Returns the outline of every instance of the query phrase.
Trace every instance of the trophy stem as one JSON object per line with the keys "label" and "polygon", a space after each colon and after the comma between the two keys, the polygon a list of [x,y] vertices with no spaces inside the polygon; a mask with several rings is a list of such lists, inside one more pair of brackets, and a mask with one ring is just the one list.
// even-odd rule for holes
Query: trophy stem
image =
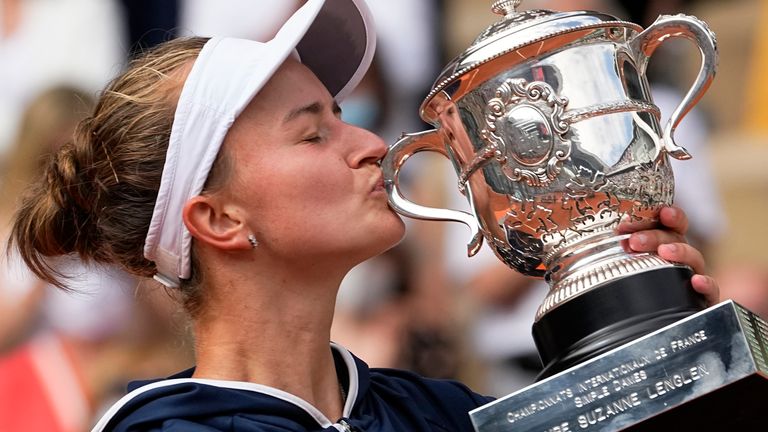
{"label": "trophy stem", "polygon": [[546,314],[577,297],[604,284],[633,275],[649,271],[673,267],[677,265],[661,258],[657,254],[631,252],[626,249],[625,242],[630,234],[618,235],[615,230],[619,220],[617,215],[601,226],[593,227],[587,232],[579,232],[556,248],[546,259],[547,270],[544,276],[551,288],[536,313],[535,321],[539,321]]}
{"label": "trophy stem", "polygon": [[705,300],[692,289],[690,280],[693,273],[688,267],[675,266],[648,271],[617,279],[585,292],[543,315],[533,326],[533,334],[544,368],[538,379],[543,379],[576,365],[704,309]]}

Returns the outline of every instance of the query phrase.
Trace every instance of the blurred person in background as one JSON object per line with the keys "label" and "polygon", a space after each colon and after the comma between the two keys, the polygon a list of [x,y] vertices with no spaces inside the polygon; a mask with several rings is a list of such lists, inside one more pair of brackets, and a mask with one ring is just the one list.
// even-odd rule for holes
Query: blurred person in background
{"label": "blurred person in background", "polygon": [[101,89],[120,69],[124,63],[126,48],[124,29],[121,23],[121,11],[115,0],[0,0],[0,161],[4,157],[17,133],[21,114],[34,97],[51,87],[61,85],[75,86],[91,96]]}
{"label": "blurred person in background", "polygon": [[[489,401],[456,382],[426,379],[404,371],[371,369],[341,346],[330,343],[330,330],[338,285],[352,267],[395,246],[404,234],[403,222],[388,208],[378,163],[386,151],[386,144],[372,133],[342,122],[334,97],[341,100],[358,82],[373,57],[370,22],[363,3],[310,0],[294,14],[270,43],[227,38],[172,40],[139,58],[105,90],[93,115],[79,125],[74,141],[61,148],[48,165],[45,180],[33,186],[14,223],[14,240],[26,264],[42,279],[62,286],[64,282],[52,266],[57,256],[76,253],[87,262],[117,266],[139,277],[151,276],[179,294],[194,322],[196,366],[170,378],[141,383],[106,413],[94,430],[383,430],[469,430],[468,410]],[[668,229],[644,231],[651,239],[642,250],[681,240],[687,220],[681,210],[665,209],[661,217]],[[675,250],[660,248],[660,255],[705,270],[701,254],[682,242]],[[712,302],[718,292],[713,280],[697,274],[691,283]],[[348,52],[328,63],[327,57]]]}
{"label": "blurred person in background", "polygon": [[[164,299],[135,299],[132,294],[139,280],[114,270],[85,268],[76,260],[59,260],[60,270],[69,275],[67,286],[71,293],[56,290],[33,275],[16,255],[3,256],[0,262],[0,431],[75,432],[84,430],[94,422],[94,417],[119,395],[128,378],[167,370],[169,362],[175,369],[185,358],[173,349],[159,348],[168,341],[167,324],[149,306],[157,306]],[[86,92],[67,86],[50,88],[33,99],[22,117],[18,138],[3,167],[0,185],[0,229],[4,245],[10,229],[10,220],[23,191],[40,178],[46,159],[71,137],[78,122],[87,116],[95,102]]]}

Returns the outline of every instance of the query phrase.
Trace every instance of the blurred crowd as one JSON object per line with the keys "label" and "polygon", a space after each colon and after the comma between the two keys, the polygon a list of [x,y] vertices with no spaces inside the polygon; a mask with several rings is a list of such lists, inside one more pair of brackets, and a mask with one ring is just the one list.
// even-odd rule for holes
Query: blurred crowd
{"label": "blurred crowd", "polygon": [[[532,383],[540,367],[530,331],[535,310],[545,293],[547,285],[506,268],[487,248],[471,259],[466,256],[467,231],[463,225],[407,220],[408,236],[398,247],[353,269],[341,287],[332,337],[373,366],[407,368],[432,377],[461,379],[479,392],[500,396]],[[11,255],[3,256],[0,268],[0,431],[85,431],[105,407],[123,394],[126,381],[170,374],[193,364],[185,317],[171,295],[154,282],[138,280],[109,269],[88,268],[73,260],[60,265],[71,281],[69,293],[41,284]],[[19,194],[39,175],[45,156],[65,142],[92,107],[98,92],[133,54],[169,38],[186,35],[222,35],[266,39],[297,5],[293,0],[281,0],[286,6],[270,17],[260,11],[258,0],[0,0],[0,233],[5,239]],[[687,211],[691,222],[689,241],[705,253],[712,274],[719,279],[723,299],[731,298],[768,319],[768,226],[761,221],[768,211],[768,125],[768,86],[762,76],[768,68],[768,0],[563,1],[525,0],[523,7],[559,10],[598,10],[647,26],[660,14],[687,13],[705,20],[718,36],[720,71],[708,93],[677,129],[676,140],[695,156],[691,161],[672,161],[676,178],[676,202]],[[491,0],[368,0],[379,31],[376,59],[364,81],[342,105],[344,120],[375,131],[391,143],[401,135],[430,128],[418,118],[418,107],[443,66],[469,46],[479,33],[499,18],[490,12]],[[690,43],[667,43],[652,59],[649,75],[655,102],[668,117],[692,82],[699,65],[699,54]],[[447,159],[417,155],[404,174],[409,198],[428,205],[466,210],[466,200],[456,189],[456,175]]]}

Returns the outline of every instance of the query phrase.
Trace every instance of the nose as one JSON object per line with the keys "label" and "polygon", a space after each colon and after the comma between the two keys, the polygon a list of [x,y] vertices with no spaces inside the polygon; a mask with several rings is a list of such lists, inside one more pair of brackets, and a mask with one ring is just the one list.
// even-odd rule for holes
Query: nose
{"label": "nose", "polygon": [[348,138],[351,142],[348,143],[351,150],[348,157],[349,165],[354,168],[358,168],[368,164],[376,164],[383,158],[387,151],[388,147],[386,143],[377,135],[365,129],[350,125],[346,125],[350,128]]}

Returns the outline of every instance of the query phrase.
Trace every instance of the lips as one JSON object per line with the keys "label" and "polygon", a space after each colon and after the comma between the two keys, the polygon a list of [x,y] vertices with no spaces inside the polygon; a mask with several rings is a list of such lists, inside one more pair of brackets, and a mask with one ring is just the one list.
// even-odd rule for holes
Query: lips
{"label": "lips", "polygon": [[380,173],[376,178],[376,179],[371,190],[375,192],[380,191],[384,191],[385,189],[385,185],[383,177]]}

